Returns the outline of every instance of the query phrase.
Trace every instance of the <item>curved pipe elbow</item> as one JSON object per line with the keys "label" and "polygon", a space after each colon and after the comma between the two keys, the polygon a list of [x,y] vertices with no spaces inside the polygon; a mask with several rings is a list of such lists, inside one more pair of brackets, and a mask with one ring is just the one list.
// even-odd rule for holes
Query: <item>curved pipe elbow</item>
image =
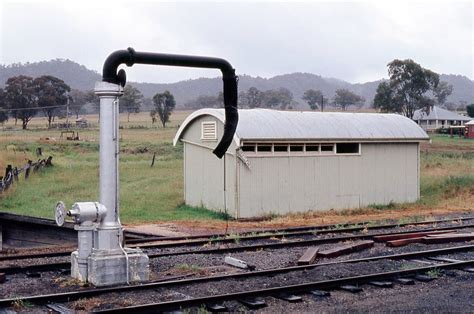
{"label": "curved pipe elbow", "polygon": [[135,52],[133,48],[129,48],[126,50],[118,50],[109,55],[104,63],[103,69],[102,80],[106,82],[117,84],[125,86],[126,80],[126,75],[124,70],[117,71],[118,67],[122,64],[129,66],[136,64],[141,64],[203,68],[212,68],[221,70],[223,76],[224,104],[226,120],[222,138],[213,152],[218,158],[222,158],[232,142],[238,123],[238,112],[237,108],[238,98],[238,80],[234,69],[226,59],[210,57],[165,54],[142,52]]}
{"label": "curved pipe elbow", "polygon": [[116,84],[120,84],[122,83],[119,78],[117,74],[117,70],[120,65],[125,63],[127,66],[131,66],[134,64],[132,59],[132,55],[129,50],[119,50],[110,54],[105,61],[103,66],[102,77],[102,81]]}

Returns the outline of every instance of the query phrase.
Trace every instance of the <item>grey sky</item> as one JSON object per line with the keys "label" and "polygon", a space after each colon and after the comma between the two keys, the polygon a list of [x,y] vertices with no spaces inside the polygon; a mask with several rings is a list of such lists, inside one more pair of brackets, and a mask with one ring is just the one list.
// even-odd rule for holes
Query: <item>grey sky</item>
{"label": "grey sky", "polygon": [[[395,58],[412,58],[423,66],[440,73],[462,74],[474,79],[474,33],[473,28],[474,10],[472,1],[421,1],[281,2],[206,2],[108,1],[18,1],[0,0],[0,63],[30,62],[60,58],[68,58],[100,72],[104,60],[110,52],[130,46],[140,51],[146,51],[214,56],[226,58],[233,64],[239,74],[267,77],[292,72],[308,72],[355,82],[363,82],[386,77],[386,64]],[[210,70],[202,70],[139,66],[126,69],[128,77],[132,81],[171,82],[204,76],[215,77],[220,73]]]}

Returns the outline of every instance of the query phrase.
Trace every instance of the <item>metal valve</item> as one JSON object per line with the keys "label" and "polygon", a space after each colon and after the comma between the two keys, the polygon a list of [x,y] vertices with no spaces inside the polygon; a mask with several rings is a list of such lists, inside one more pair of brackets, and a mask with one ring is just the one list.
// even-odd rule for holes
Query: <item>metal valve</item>
{"label": "metal valve", "polygon": [[67,214],[72,217],[75,223],[80,224],[86,222],[98,223],[106,214],[107,210],[105,206],[97,202],[78,202],[74,204],[72,208]]}
{"label": "metal valve", "polygon": [[59,226],[63,226],[65,221],[65,218],[67,214],[66,209],[64,202],[60,201],[56,204],[55,211],[55,220],[57,225]]}

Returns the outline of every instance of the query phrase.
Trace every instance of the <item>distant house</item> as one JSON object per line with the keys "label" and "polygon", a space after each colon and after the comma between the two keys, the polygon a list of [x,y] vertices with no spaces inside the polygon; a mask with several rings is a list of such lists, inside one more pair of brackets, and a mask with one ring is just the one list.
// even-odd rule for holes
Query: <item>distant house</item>
{"label": "distant house", "polygon": [[466,126],[465,133],[465,137],[467,138],[474,139],[474,120],[471,121],[466,123],[465,124],[465,128]]}
{"label": "distant house", "polygon": [[416,110],[413,116],[413,120],[419,124],[424,130],[435,130],[441,128],[449,128],[449,126],[458,125],[463,125],[467,122],[471,120],[471,118],[455,113],[437,106],[433,106],[428,113],[423,110]]}

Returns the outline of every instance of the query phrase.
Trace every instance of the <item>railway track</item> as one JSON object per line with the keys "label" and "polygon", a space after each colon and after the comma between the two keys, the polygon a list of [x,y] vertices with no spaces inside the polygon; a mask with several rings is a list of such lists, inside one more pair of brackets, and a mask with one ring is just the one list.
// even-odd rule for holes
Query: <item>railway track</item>
{"label": "railway track", "polygon": [[[221,254],[242,252],[249,251],[266,250],[309,246],[333,243],[337,243],[350,240],[365,240],[372,239],[376,236],[393,235],[401,235],[415,232],[412,230],[407,231],[391,232],[371,234],[363,234],[342,236],[338,236],[327,238],[321,238],[273,243],[231,246],[206,249],[179,251],[169,252],[147,253],[150,259],[154,259],[162,257],[167,257],[194,254]],[[30,272],[29,273],[60,270],[67,271],[70,267],[70,262],[54,262],[52,263],[45,263],[37,264],[19,265],[4,267],[0,267],[0,273],[10,274]],[[474,225],[470,225],[453,226],[438,228],[425,228],[416,230],[416,232],[426,232],[448,230],[459,230],[467,228],[474,228]],[[51,255],[55,257],[60,256],[69,255],[70,253],[62,255]],[[168,244],[160,244],[160,246],[168,247]],[[31,255],[38,259],[38,255]]]}
{"label": "railway track", "polygon": [[[261,239],[273,237],[284,236],[288,237],[297,236],[310,235],[316,233],[321,234],[339,232],[339,233],[348,232],[353,232],[367,230],[375,230],[389,228],[402,227],[411,225],[415,226],[419,225],[447,223],[455,221],[461,222],[474,220],[474,217],[458,217],[458,218],[431,220],[393,224],[384,224],[374,225],[370,222],[364,222],[353,224],[349,223],[341,224],[334,224],[318,226],[288,227],[288,228],[271,229],[256,231],[250,231],[236,234],[243,240],[248,240]],[[228,242],[233,240],[227,238],[233,234],[219,233],[214,234],[165,237],[145,237],[138,239],[131,239],[126,241],[126,244],[139,244],[158,241],[162,242],[175,241],[183,241],[202,239],[196,243],[204,241]],[[187,242],[179,242],[186,244]],[[193,243],[192,241],[188,243]]]}
{"label": "railway track", "polygon": [[[289,238],[307,236],[314,236],[345,233],[363,231],[372,231],[400,227],[425,225],[430,224],[434,225],[456,221],[457,222],[462,222],[474,220],[474,217],[461,217],[457,218],[434,220],[397,224],[384,224],[371,226],[363,225],[352,227],[348,224],[342,225],[330,225],[307,227],[298,227],[268,230],[260,232],[261,234],[253,234],[256,232],[249,232],[231,235],[227,234],[216,234],[201,236],[177,237],[146,237],[126,241],[129,247],[158,250],[168,248],[200,246],[210,243],[215,244],[221,244],[237,242],[257,241],[275,238]],[[201,254],[233,252],[238,252],[247,249],[249,250],[253,249],[274,248],[296,246],[300,243],[302,245],[318,244],[355,239],[369,239],[374,235],[368,234],[363,234],[359,235],[353,235],[336,237],[329,239],[303,240],[296,243],[291,242],[261,245],[240,246],[231,248],[212,249],[193,251],[196,254]],[[0,256],[0,261],[42,258],[68,256],[73,252],[68,251],[56,252]],[[436,227],[421,229],[426,231],[435,230],[462,229],[470,227],[474,227],[474,224],[466,225],[454,225],[451,227]],[[170,256],[177,255],[190,254],[186,251],[180,252],[158,253],[150,253],[149,257],[154,258],[162,256],[166,254]],[[157,243],[146,243],[151,241],[156,242],[178,241],[179,242]],[[382,234],[391,234],[389,233],[379,233]]]}
{"label": "railway track", "polygon": [[[292,300],[299,300],[299,297],[293,294],[312,293],[317,294],[332,289],[349,285],[359,285],[378,282],[385,280],[392,280],[397,278],[408,279],[407,277],[435,270],[453,269],[466,267],[474,265],[474,260],[453,262],[428,266],[405,270],[376,273],[367,275],[347,277],[329,280],[309,282],[301,284],[289,285],[285,285],[278,287],[257,289],[253,290],[191,298],[180,300],[160,302],[110,309],[92,311],[95,313],[153,313],[183,309],[195,306],[210,305],[221,307],[222,312],[226,310],[225,306],[219,304],[219,302],[251,299],[252,301],[257,297],[261,297],[272,296],[292,302]],[[258,307],[262,303],[254,303]]]}
{"label": "railway track", "polygon": [[[360,275],[348,275],[341,278],[333,278],[325,280],[308,281],[303,283],[282,285],[264,288],[246,290],[221,294],[215,294],[162,302],[110,309],[119,312],[151,312],[164,311],[225,301],[276,295],[284,293],[304,293],[314,289],[331,289],[350,284],[362,284],[378,280],[390,280],[395,278],[424,273],[434,269],[461,269],[474,266],[474,262],[472,258],[462,261],[449,258],[443,258],[443,256],[469,252],[474,251],[474,245],[463,245],[454,247],[405,253],[378,256],[329,262],[302,266],[295,266],[232,274],[159,282],[154,282],[142,285],[92,289],[62,293],[21,297],[22,302],[27,302],[39,306],[51,303],[65,303],[81,299],[96,297],[104,297],[110,294],[121,295],[125,293],[142,293],[199,284],[224,282],[230,280],[250,281],[254,278],[270,278],[277,275],[286,274],[295,276],[295,274],[309,271],[316,268],[321,269],[348,264],[371,263],[384,260],[396,260],[413,261],[420,258],[431,258],[436,260],[436,264],[420,267],[384,272],[377,270],[368,274]],[[13,298],[0,300],[0,310],[8,307],[19,298]]]}

